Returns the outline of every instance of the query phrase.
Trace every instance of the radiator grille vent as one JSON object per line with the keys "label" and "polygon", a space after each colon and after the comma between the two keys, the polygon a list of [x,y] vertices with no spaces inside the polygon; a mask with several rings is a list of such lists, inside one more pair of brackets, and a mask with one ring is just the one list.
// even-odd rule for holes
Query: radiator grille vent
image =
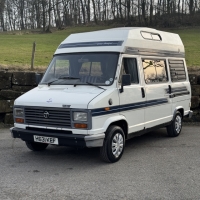
{"label": "radiator grille vent", "polygon": [[26,107],[25,110],[25,123],[30,125],[34,125],[50,127],[67,128],[71,128],[71,120],[70,109],[51,108],[45,107]]}

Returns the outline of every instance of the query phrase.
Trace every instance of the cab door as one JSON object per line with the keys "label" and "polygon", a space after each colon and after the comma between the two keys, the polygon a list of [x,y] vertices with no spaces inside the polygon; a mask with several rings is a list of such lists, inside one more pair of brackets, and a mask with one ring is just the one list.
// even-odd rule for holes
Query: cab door
{"label": "cab door", "polygon": [[[141,83],[137,61],[137,59],[133,57],[129,56],[124,56],[122,59],[122,63],[120,77],[124,74],[130,74],[131,76],[131,85],[127,86],[124,86],[123,91],[124,92],[119,92],[120,106],[120,114],[124,116],[125,116],[126,119],[128,123],[128,133],[131,133],[139,131],[144,129],[144,120],[145,100],[144,89]],[[121,86],[121,77],[119,80],[119,89]]]}

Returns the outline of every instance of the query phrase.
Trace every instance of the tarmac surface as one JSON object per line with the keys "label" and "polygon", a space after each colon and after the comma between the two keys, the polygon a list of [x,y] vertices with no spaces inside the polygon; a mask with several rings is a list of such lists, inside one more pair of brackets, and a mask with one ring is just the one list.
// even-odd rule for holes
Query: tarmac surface
{"label": "tarmac surface", "polygon": [[155,200],[159,199],[184,200],[200,200],[200,126],[184,126],[181,135],[175,138],[167,138],[166,129],[161,129],[127,141],[124,153],[120,161],[113,164],[104,163],[99,158],[99,149],[77,149],[66,147],[49,146],[46,151],[40,152],[32,152],[26,147],[24,142],[19,139],[13,139],[10,134],[9,129],[0,129],[0,200],[44,200],[48,199],[63,200],[107,200],[135,200]]}

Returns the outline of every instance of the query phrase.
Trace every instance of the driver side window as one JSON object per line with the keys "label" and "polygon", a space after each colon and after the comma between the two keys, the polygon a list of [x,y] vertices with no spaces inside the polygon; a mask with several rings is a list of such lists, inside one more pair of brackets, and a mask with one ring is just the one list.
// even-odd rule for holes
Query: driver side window
{"label": "driver side window", "polygon": [[139,83],[138,74],[137,66],[137,62],[136,58],[123,58],[122,63],[121,71],[120,74],[119,83],[121,83],[122,75],[125,74],[130,74],[131,78],[131,83],[133,84],[137,84]]}

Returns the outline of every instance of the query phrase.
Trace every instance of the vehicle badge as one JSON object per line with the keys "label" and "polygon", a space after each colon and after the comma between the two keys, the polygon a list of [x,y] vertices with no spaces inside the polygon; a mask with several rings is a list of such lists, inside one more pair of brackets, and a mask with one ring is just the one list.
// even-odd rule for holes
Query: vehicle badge
{"label": "vehicle badge", "polygon": [[43,113],[44,118],[47,119],[48,119],[50,114],[48,113],[50,112],[46,111]]}
{"label": "vehicle badge", "polygon": [[52,98],[51,98],[47,100],[47,103],[51,103],[52,102]]}

